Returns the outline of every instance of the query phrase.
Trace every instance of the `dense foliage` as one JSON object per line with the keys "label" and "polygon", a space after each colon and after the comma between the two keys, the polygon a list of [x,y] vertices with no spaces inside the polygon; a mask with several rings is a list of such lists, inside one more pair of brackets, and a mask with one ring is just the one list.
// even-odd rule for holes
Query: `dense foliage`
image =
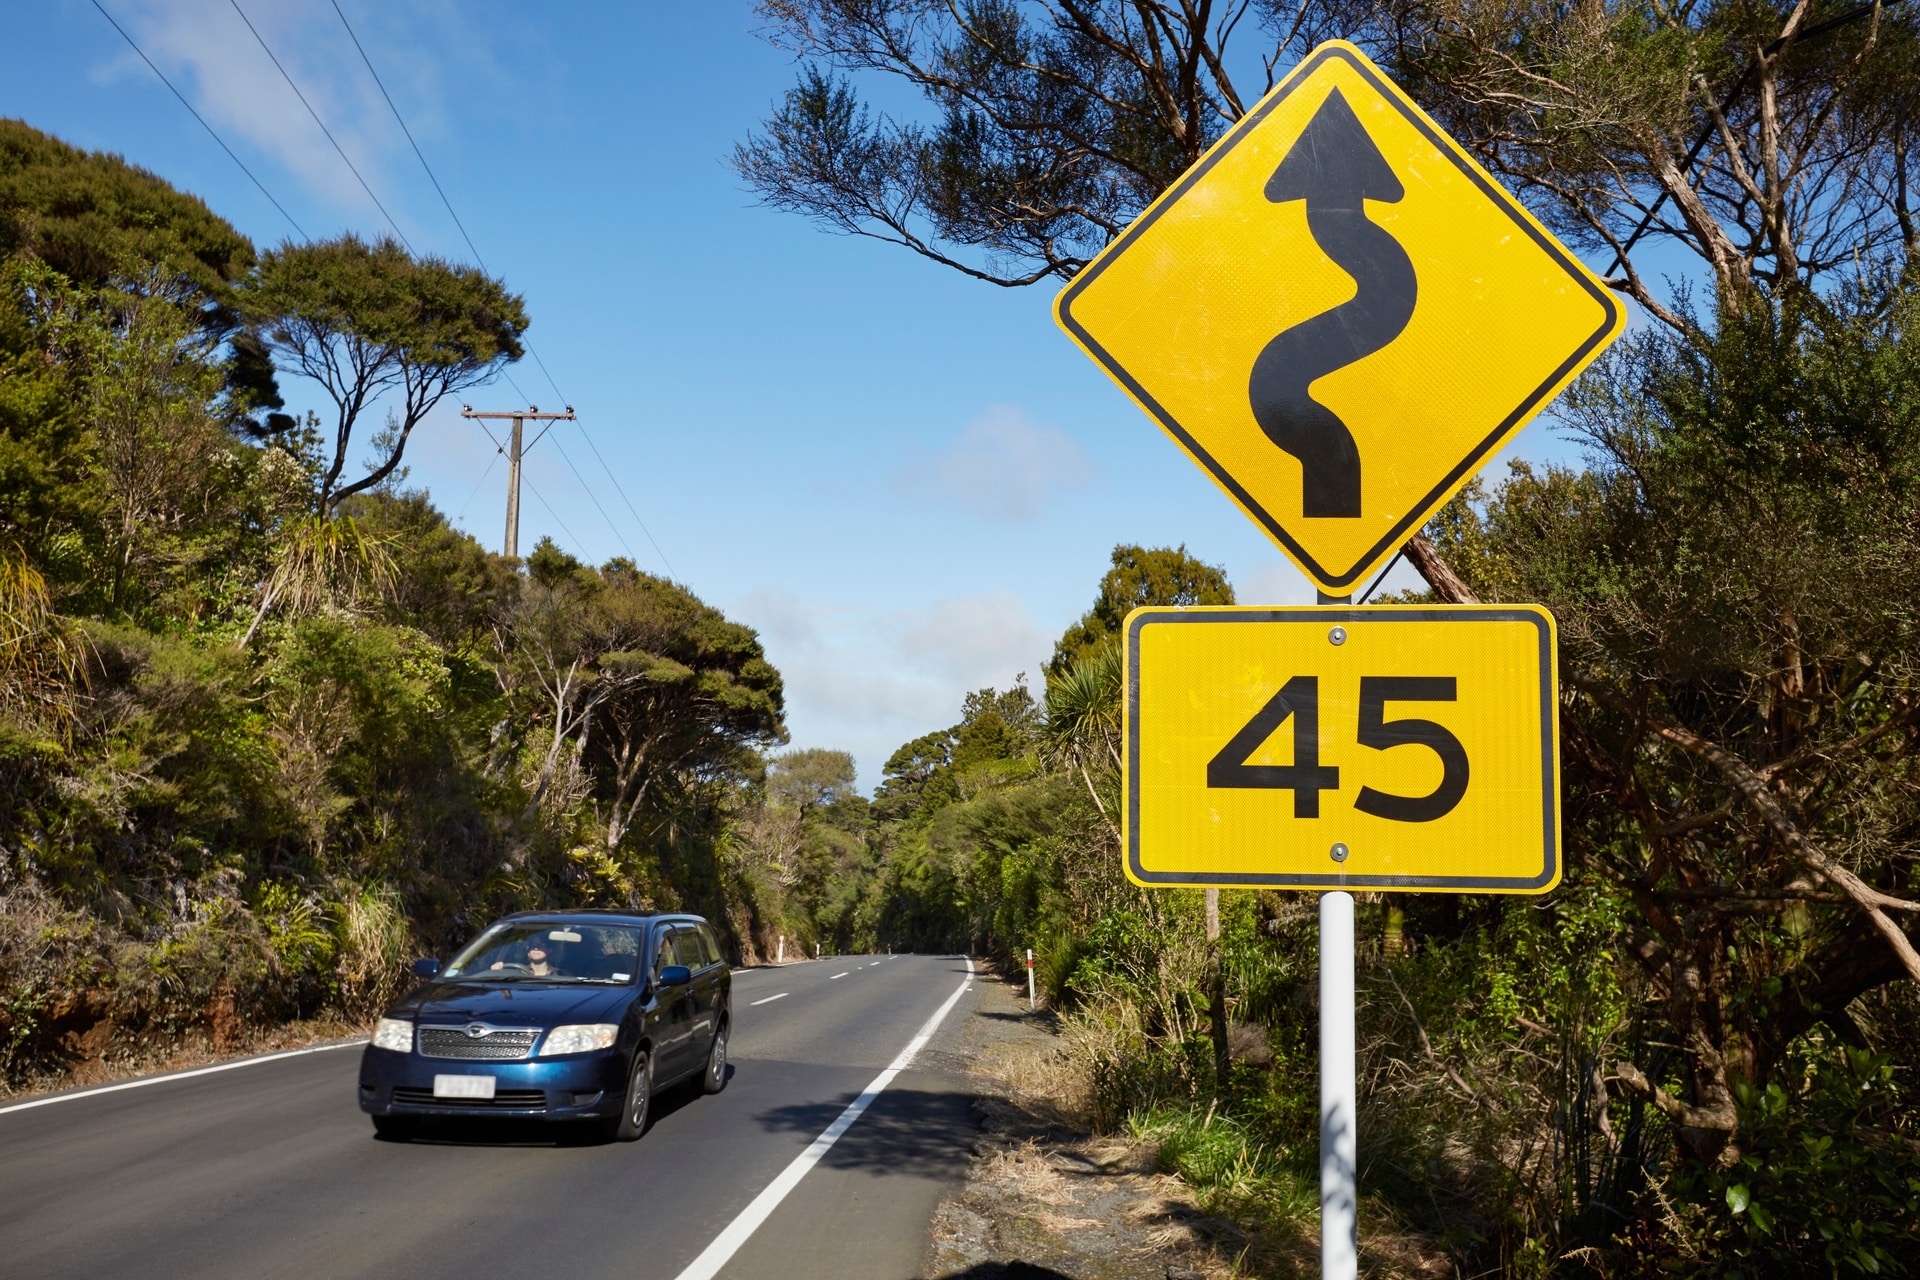
{"label": "dense foliage", "polygon": [[[219,1047],[257,1026],[299,1017],[365,1018],[392,990],[409,955],[444,947],[500,911],[547,903],[691,907],[741,927],[735,944],[751,955],[760,888],[725,841],[739,794],[763,773],[762,751],[784,741],[782,685],[753,634],[678,586],[619,560],[595,569],[544,542],[520,565],[489,553],[400,480],[406,432],[440,398],[518,356],[526,319],[519,300],[483,274],[352,239],[261,254],[198,201],[113,158],[85,154],[10,121],[0,126],[0,835],[0,1075],[9,1085],[86,1061],[207,1036]],[[294,373],[338,373],[332,429],[256,412],[278,402],[268,352]],[[354,420],[387,390],[398,407],[363,477],[347,473]]]}

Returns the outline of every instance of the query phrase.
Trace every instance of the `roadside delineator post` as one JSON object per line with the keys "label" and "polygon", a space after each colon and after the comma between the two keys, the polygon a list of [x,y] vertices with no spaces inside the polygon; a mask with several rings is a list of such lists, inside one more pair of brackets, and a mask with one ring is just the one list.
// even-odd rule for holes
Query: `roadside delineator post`
{"label": "roadside delineator post", "polygon": [[784,964],[784,957],[785,939],[783,934],[779,938],[778,950],[776,964]]}
{"label": "roadside delineator post", "polygon": [[1035,989],[1033,952],[1031,948],[1026,948],[1026,964],[1029,993],[1029,999],[1030,1013],[1036,1008],[1035,996]]}

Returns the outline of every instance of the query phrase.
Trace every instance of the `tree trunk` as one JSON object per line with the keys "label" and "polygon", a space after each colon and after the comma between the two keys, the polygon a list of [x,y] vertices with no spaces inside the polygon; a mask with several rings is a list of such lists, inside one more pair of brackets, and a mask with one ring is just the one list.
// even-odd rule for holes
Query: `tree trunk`
{"label": "tree trunk", "polygon": [[1230,1081],[1230,1050],[1225,998],[1224,970],[1219,909],[1219,889],[1210,888],[1205,891],[1206,919],[1206,935],[1209,942],[1208,961],[1209,1013],[1210,1035],[1213,1043],[1216,1091],[1223,1093],[1227,1091]]}
{"label": "tree trunk", "polygon": [[1477,596],[1457,574],[1423,534],[1417,534],[1405,544],[1406,557],[1429,583],[1438,597],[1448,604],[1470,604],[1479,603]]}

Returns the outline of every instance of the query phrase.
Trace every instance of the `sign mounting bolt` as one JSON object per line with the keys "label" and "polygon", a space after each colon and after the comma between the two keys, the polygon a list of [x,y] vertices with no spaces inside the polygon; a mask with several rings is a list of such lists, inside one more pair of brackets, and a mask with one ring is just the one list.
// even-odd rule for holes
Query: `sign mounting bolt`
{"label": "sign mounting bolt", "polygon": [[1335,843],[1331,849],[1331,858],[1338,863],[1343,863],[1347,860],[1350,851],[1348,846],[1344,843]]}
{"label": "sign mounting bolt", "polygon": [[1341,626],[1334,626],[1330,631],[1328,637],[1331,644],[1335,646],[1343,645],[1349,636],[1345,628]]}

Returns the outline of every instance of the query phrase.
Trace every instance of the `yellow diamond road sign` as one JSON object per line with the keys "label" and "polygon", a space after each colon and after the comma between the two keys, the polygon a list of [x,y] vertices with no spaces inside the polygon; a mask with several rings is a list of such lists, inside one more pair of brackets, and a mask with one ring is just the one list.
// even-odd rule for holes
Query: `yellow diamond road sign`
{"label": "yellow diamond road sign", "polygon": [[1344,596],[1395,552],[1505,442],[1602,351],[1624,326],[1624,311],[1603,284],[1353,46],[1337,41],[1319,47],[1076,277],[1055,301],[1058,322],[1325,591]]}
{"label": "yellow diamond road sign", "polygon": [[1146,609],[1131,613],[1125,629],[1124,829],[1127,875],[1147,887],[1181,886],[1543,893],[1560,880],[1555,634],[1551,615],[1535,605]]}

